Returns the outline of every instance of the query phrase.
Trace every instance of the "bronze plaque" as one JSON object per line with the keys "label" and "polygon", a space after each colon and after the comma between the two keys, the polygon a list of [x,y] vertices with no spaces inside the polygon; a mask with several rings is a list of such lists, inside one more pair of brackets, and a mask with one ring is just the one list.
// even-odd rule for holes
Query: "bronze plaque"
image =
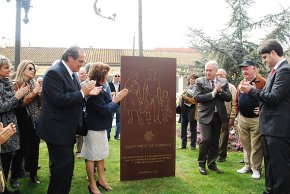
{"label": "bronze plaque", "polygon": [[134,180],[161,177],[175,176],[176,140],[176,114],[175,110],[176,104],[176,58],[170,58],[136,57],[126,56],[121,56],[121,84],[122,88],[127,88],[129,91],[128,95],[121,101],[121,157],[120,155],[121,166],[120,177],[121,181],[130,180]]}

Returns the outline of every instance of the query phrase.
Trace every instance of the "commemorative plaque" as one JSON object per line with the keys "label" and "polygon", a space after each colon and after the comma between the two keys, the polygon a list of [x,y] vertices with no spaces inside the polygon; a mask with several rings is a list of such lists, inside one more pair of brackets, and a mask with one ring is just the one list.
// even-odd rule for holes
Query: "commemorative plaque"
{"label": "commemorative plaque", "polygon": [[120,177],[121,181],[130,180],[135,180],[162,177],[175,176],[176,140],[176,115],[175,111],[176,103],[176,58],[170,58],[136,57],[128,56],[121,56],[121,73],[122,77],[121,84],[122,88],[127,88],[129,91],[128,95],[121,101],[121,127],[120,166],[121,164]]}

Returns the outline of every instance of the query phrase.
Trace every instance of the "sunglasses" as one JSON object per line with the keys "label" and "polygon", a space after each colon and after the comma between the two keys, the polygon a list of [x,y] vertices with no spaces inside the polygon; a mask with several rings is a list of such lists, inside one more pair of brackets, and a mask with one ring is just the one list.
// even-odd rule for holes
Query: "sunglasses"
{"label": "sunglasses", "polygon": [[120,77],[120,75],[116,75],[113,77]]}
{"label": "sunglasses", "polygon": [[29,67],[24,69],[28,69],[30,71],[34,71],[36,70],[32,67]]}

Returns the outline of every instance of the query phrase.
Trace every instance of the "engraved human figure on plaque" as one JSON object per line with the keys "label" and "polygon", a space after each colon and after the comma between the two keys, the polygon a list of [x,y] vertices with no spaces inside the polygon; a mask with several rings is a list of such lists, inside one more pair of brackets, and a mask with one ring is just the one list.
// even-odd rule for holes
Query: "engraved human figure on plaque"
{"label": "engraved human figure on plaque", "polygon": [[121,103],[121,127],[122,129],[120,147],[120,181],[147,179],[150,178],[159,178],[175,175],[176,143],[176,121],[175,117],[176,101],[176,58],[147,57],[127,56],[121,56],[121,72],[123,79],[121,85],[129,90],[129,93]]}
{"label": "engraved human figure on plaque", "polygon": [[138,122],[142,125],[144,124],[143,120],[142,120],[140,111],[141,103],[141,90],[139,82],[137,81],[138,77],[138,73],[134,71],[130,73],[128,80],[126,80],[125,84],[125,88],[129,89],[128,90],[128,94],[125,99],[124,104],[125,104],[125,108],[128,114],[128,119],[127,123],[130,124],[132,124],[134,120],[133,113],[136,113],[138,120]]}
{"label": "engraved human figure on plaque", "polygon": [[160,106],[162,122],[164,123],[168,122],[168,117],[174,117],[174,111],[171,110],[169,106],[170,104],[170,100],[168,96],[168,92],[167,90],[163,90],[161,94]]}
{"label": "engraved human figure on plaque", "polygon": [[160,81],[157,77],[156,74],[157,74],[155,69],[150,69],[149,72],[149,77],[145,80],[144,84],[143,93],[143,98],[147,105],[148,111],[151,114],[146,114],[147,124],[150,124],[152,119],[152,114],[153,116],[153,121],[156,123],[161,124],[160,117],[160,100],[161,92]]}

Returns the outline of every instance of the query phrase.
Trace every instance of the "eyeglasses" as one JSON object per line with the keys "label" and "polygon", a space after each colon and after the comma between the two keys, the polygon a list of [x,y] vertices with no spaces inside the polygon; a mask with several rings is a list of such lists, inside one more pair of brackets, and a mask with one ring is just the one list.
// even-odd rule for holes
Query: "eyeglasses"
{"label": "eyeglasses", "polygon": [[24,69],[28,69],[30,71],[34,71],[36,70],[32,67],[29,67]]}
{"label": "eyeglasses", "polygon": [[116,75],[113,77],[120,77],[120,75]]}

